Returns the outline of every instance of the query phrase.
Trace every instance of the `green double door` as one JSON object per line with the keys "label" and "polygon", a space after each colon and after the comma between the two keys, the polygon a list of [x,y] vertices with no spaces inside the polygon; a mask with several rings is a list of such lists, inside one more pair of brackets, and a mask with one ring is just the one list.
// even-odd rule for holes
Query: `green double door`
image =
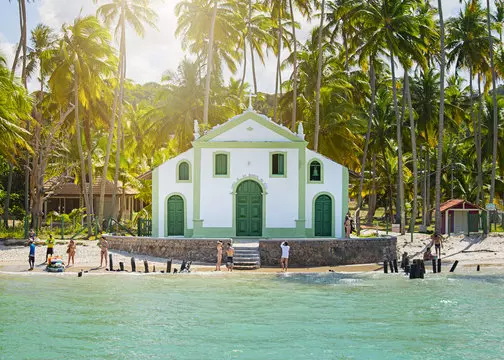
{"label": "green double door", "polygon": [[315,204],[315,217],[314,221],[315,229],[315,236],[332,236],[332,201],[330,197],[326,195],[321,195],[316,198]]}
{"label": "green double door", "polygon": [[172,195],[168,200],[167,207],[168,211],[167,216],[167,236],[184,235],[184,201],[182,197],[178,195]]}
{"label": "green double door", "polygon": [[251,180],[247,180],[240,184],[238,187],[236,195],[236,236],[262,236],[262,190],[258,183]]}

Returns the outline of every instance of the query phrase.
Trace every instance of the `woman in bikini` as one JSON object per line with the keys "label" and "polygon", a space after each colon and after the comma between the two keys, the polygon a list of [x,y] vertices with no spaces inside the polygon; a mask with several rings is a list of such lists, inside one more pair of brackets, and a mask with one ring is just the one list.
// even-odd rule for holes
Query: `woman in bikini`
{"label": "woman in bikini", "polygon": [[222,258],[222,249],[223,245],[222,241],[219,240],[217,244],[217,260],[216,267],[215,271],[221,271],[220,266],[221,266]]}
{"label": "woman in bikini", "polygon": [[99,244],[99,245],[101,249],[101,254],[100,267],[104,266],[103,265],[103,260],[105,260],[105,267],[107,267],[108,261],[108,247],[109,247],[108,243],[104,237],[102,236],[101,240]]}
{"label": "woman in bikini", "polygon": [[71,261],[73,266],[74,264],[74,258],[76,251],[76,246],[74,240],[70,240],[70,243],[68,244],[67,251],[68,256],[67,267],[71,266],[70,265],[70,263]]}

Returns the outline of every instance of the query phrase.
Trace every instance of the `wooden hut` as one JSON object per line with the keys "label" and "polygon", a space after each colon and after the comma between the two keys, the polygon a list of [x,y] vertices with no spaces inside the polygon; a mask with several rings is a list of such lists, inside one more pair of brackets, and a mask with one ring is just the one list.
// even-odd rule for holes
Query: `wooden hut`
{"label": "wooden hut", "polygon": [[462,199],[452,199],[441,204],[440,209],[442,217],[442,225],[441,230],[442,234],[461,233],[479,232],[480,215],[480,211],[485,211],[476,205]]}

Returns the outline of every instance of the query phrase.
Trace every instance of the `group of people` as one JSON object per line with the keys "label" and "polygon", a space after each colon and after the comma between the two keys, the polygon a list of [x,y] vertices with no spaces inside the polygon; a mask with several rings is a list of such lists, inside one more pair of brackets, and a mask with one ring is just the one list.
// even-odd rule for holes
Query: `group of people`
{"label": "group of people", "polygon": [[[286,241],[281,243],[280,248],[281,246],[281,256],[280,263],[283,271],[287,271],[290,247]],[[233,259],[235,251],[231,244],[228,241],[226,251],[226,266],[227,270],[232,272],[234,264]],[[219,240],[217,243],[217,258],[216,267],[214,271],[221,271],[222,258],[223,248],[223,242]]]}
{"label": "group of people", "polygon": [[[36,234],[32,228],[29,233],[29,271],[33,270],[35,265],[35,259],[36,243],[35,238]],[[55,240],[52,234],[50,234],[45,243],[47,247],[46,252],[45,262],[42,264],[47,264],[50,257],[54,257],[54,250]],[[67,246],[67,250],[66,252],[68,255],[67,267],[71,265],[74,265],[75,261],[76,245],[74,241],[75,240],[71,240]]]}
{"label": "group of people", "polygon": [[[430,260],[441,257],[441,251],[443,238],[440,233],[435,232],[431,237],[431,242],[427,247],[425,251],[423,256],[424,260]],[[431,249],[433,245],[435,248],[435,254],[436,255],[432,254]]]}
{"label": "group of people", "polygon": [[[32,228],[29,233],[29,242],[28,240],[29,248],[29,271],[33,270],[35,266],[35,259],[36,243],[35,238],[36,234]],[[100,267],[103,267],[103,262],[105,262],[105,268],[108,263],[108,243],[104,237],[102,236],[98,244],[100,248],[101,259],[100,262]],[[66,252],[68,256],[67,267],[75,264],[76,244],[72,238],[68,243]],[[54,257],[54,250],[55,240],[52,234],[49,235],[45,243],[47,247],[46,254],[45,262],[42,264],[48,264],[49,256]]]}
{"label": "group of people", "polygon": [[[232,246],[232,244],[228,242],[227,244],[226,253],[226,267],[228,271],[232,272],[234,264],[233,259],[235,250]],[[217,243],[217,260],[216,267],[215,271],[221,271],[222,258],[223,248],[223,242],[219,240]]]}

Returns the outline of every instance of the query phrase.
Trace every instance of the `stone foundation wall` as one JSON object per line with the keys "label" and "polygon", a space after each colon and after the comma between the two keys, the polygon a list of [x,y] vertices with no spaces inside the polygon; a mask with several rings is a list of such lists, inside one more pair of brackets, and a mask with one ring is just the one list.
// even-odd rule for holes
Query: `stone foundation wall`
{"label": "stone foundation wall", "polygon": [[[259,240],[259,246],[262,266],[279,266],[281,251],[280,244],[284,241],[288,241],[290,248],[289,266],[295,267],[318,266],[331,266],[382,262],[385,255],[392,259],[396,256],[396,238],[392,237],[382,238],[354,239],[345,240],[331,239],[289,239]],[[159,257],[198,262],[216,263],[216,248],[218,239],[175,239],[144,237],[128,237],[106,236],[110,248],[112,249]],[[223,251],[223,259],[225,255],[226,243],[231,239],[222,239],[224,244]]]}
{"label": "stone foundation wall", "polygon": [[347,240],[327,239],[322,240],[316,239],[294,240],[296,239],[260,240],[261,266],[280,266],[281,249],[280,245],[283,241],[287,241],[290,247],[289,263],[289,267],[322,266],[330,266],[356,264],[373,263],[382,262],[385,256],[391,259],[396,256],[396,245],[397,239],[393,237],[386,238],[369,238],[351,239]]}
{"label": "stone foundation wall", "polygon": [[[109,244],[109,248],[111,249],[152,256],[182,260],[190,260],[195,262],[216,263],[217,241],[220,239],[175,239],[144,237],[132,237],[104,236]],[[226,249],[226,243],[231,239],[221,239],[224,244],[223,249]],[[224,257],[225,251],[222,252]]]}

